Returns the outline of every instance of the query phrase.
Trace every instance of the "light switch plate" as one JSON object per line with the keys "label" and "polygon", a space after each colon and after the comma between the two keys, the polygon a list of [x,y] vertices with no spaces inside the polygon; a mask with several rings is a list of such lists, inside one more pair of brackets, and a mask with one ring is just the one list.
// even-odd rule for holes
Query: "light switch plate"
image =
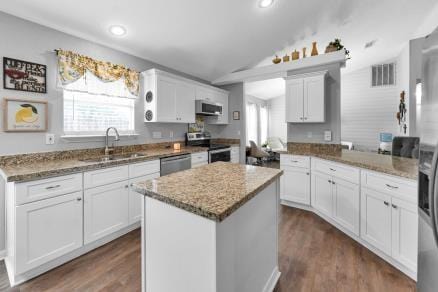
{"label": "light switch plate", "polygon": [[46,145],[51,145],[55,144],[55,135],[53,134],[47,133],[46,136]]}
{"label": "light switch plate", "polygon": [[324,141],[332,141],[332,132],[328,130],[329,131],[324,131]]}
{"label": "light switch plate", "polygon": [[162,133],[158,131],[159,132],[153,132],[152,135],[154,139],[161,139],[162,137]]}
{"label": "light switch plate", "polygon": [[169,136],[171,138],[173,138],[174,134],[174,132],[172,131],[170,131]]}

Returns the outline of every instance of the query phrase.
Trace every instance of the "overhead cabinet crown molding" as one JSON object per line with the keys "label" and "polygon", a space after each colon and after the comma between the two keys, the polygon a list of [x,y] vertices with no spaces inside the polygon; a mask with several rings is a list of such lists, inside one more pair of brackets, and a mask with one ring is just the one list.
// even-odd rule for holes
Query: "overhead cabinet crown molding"
{"label": "overhead cabinet crown molding", "polygon": [[142,72],[141,95],[144,100],[144,122],[181,123],[194,123],[196,118],[195,107],[195,99],[209,99],[210,95],[213,101],[220,102],[223,106],[223,114],[214,119],[208,118],[209,123],[216,124],[228,124],[228,92],[224,90],[217,88],[167,72],[155,69]]}

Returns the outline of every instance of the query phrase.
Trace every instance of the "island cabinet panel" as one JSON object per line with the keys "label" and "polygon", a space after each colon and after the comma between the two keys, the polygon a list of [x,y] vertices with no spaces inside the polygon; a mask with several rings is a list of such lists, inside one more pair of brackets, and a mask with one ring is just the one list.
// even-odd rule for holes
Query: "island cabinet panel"
{"label": "island cabinet panel", "polygon": [[391,255],[391,197],[362,187],[361,198],[361,237],[369,243],[376,247],[388,255]]}
{"label": "island cabinet panel", "polygon": [[84,191],[84,243],[87,244],[119,230],[127,226],[129,221],[129,186],[128,181],[124,181],[111,184],[90,189]]}
{"label": "island cabinet panel", "polygon": [[15,274],[19,274],[30,270],[70,252],[82,246],[83,242],[82,233],[82,192],[78,192],[26,204],[16,207],[15,220],[16,224],[15,253]]}
{"label": "island cabinet panel", "polygon": [[332,180],[333,202],[333,219],[339,224],[359,237],[360,216],[359,213],[359,206],[360,196],[359,185],[340,179],[334,178]]}
{"label": "island cabinet panel", "polygon": [[281,187],[280,192],[280,198],[287,201],[304,204],[306,205],[310,205],[310,170],[304,168],[285,166],[280,167],[284,172],[280,179],[280,183]]}
{"label": "island cabinet panel", "polygon": [[332,185],[331,176],[313,171],[312,176],[312,205],[315,209],[319,211],[325,215],[331,218],[333,214],[333,200]]}
{"label": "island cabinet panel", "polygon": [[231,162],[234,163],[239,163],[240,161],[240,146],[232,146],[231,149]]}
{"label": "island cabinet panel", "polygon": [[158,172],[152,174],[132,179],[129,180],[130,187],[129,192],[129,224],[133,224],[137,222],[140,222],[142,214],[142,199],[143,195],[140,194],[131,189],[135,183],[149,180],[160,177],[160,173]]}

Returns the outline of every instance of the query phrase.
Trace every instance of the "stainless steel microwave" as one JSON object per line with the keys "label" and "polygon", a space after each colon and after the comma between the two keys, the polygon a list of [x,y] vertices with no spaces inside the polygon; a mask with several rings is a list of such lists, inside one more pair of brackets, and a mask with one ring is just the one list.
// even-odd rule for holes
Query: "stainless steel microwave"
{"label": "stainless steel microwave", "polygon": [[196,109],[196,114],[203,115],[215,116],[219,116],[222,115],[223,107],[223,105],[219,103],[203,100],[196,100],[196,106],[195,111]]}

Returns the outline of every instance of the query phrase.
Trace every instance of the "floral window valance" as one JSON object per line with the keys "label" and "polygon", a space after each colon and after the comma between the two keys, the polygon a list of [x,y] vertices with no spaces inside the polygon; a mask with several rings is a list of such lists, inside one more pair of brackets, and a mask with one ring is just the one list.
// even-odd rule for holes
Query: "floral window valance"
{"label": "floral window valance", "polygon": [[58,68],[59,78],[63,86],[68,85],[77,81],[82,78],[86,77],[87,71],[95,76],[103,82],[114,82],[123,78],[127,90],[134,96],[138,96],[139,92],[139,72],[127,68],[121,65],[113,64],[109,62],[99,61],[86,56],[69,51],[57,50],[58,60]]}

